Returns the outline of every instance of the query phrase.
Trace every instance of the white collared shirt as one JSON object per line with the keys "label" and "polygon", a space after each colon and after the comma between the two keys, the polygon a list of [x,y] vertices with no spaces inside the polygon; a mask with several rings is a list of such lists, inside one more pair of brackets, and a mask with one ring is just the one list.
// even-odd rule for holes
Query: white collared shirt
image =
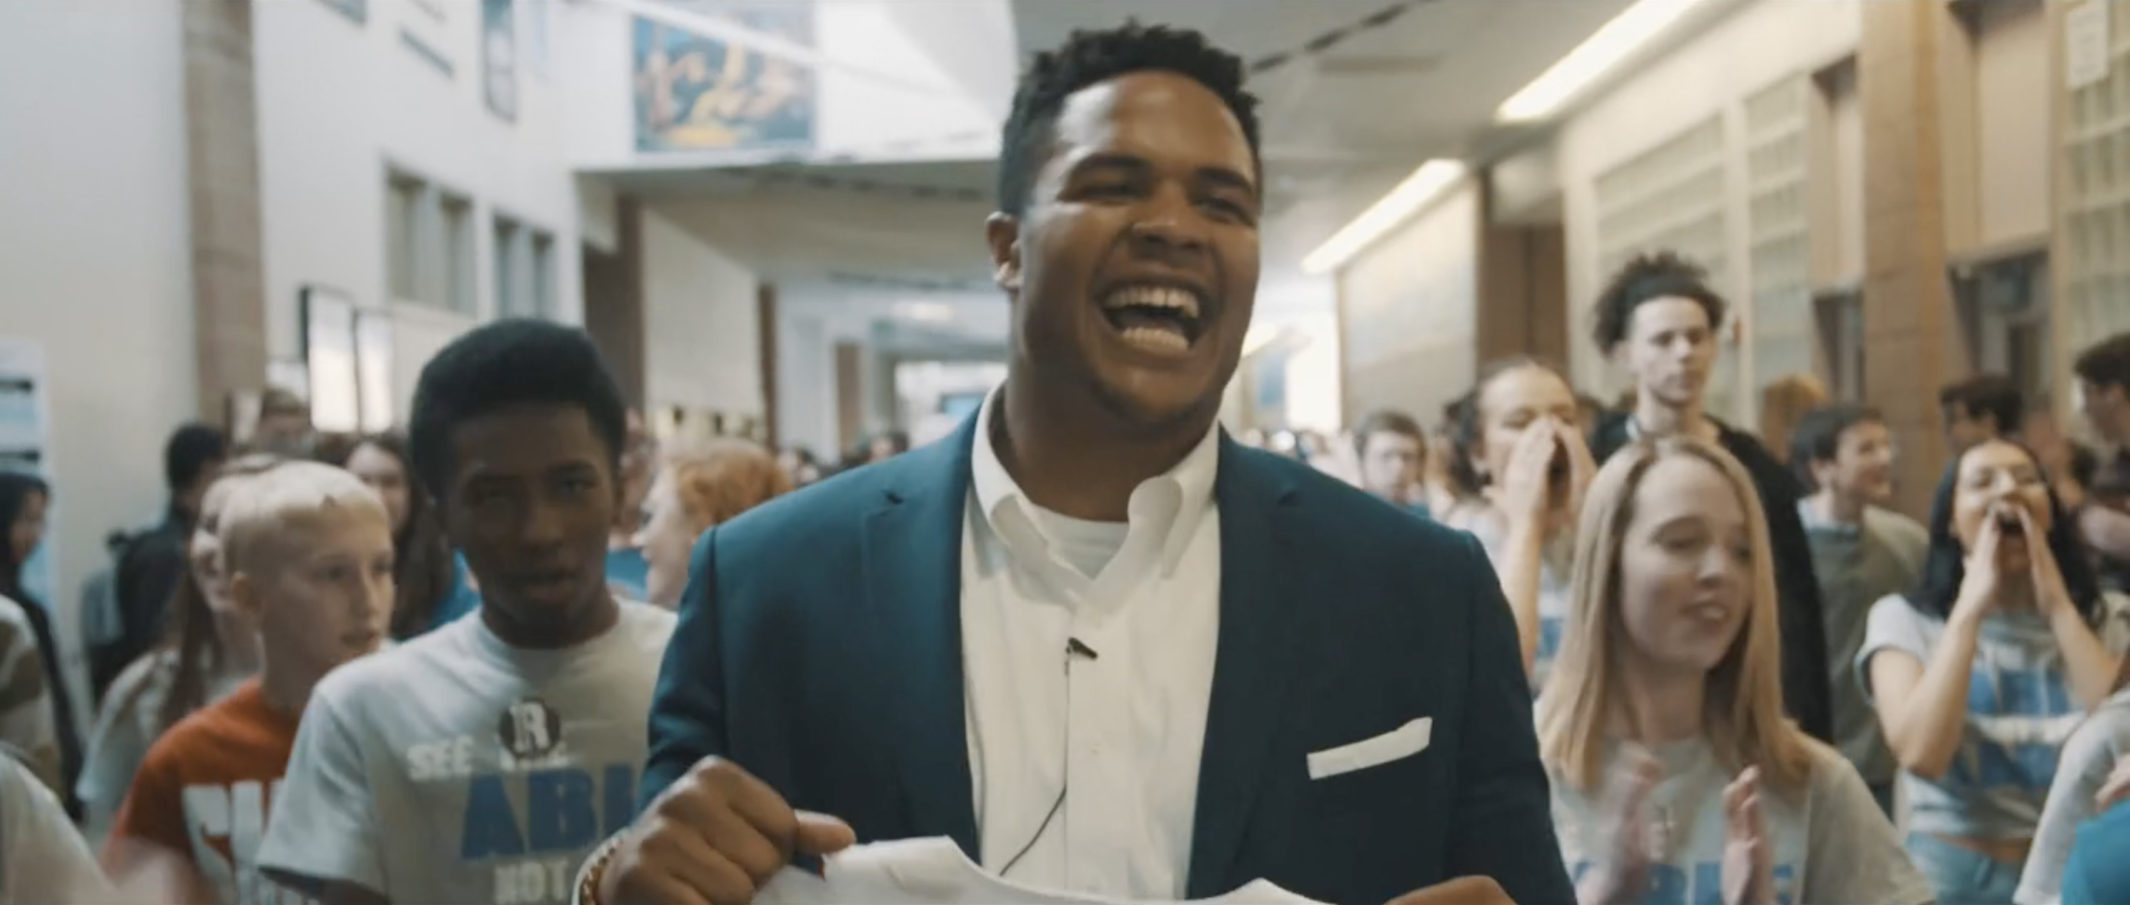
{"label": "white collared shirt", "polygon": [[[969,754],[983,866],[1014,881],[1091,894],[1147,900],[1180,900],[1186,890],[1199,768],[1217,647],[1220,561],[1219,518],[1212,491],[1218,463],[1217,426],[1171,471],[1142,482],[1130,496],[1125,524],[1086,522],[1043,510],[1026,498],[1001,463],[990,439],[1000,393],[993,391],[978,413],[962,557],[961,619]],[[1075,638],[1094,656],[1067,654]]]}

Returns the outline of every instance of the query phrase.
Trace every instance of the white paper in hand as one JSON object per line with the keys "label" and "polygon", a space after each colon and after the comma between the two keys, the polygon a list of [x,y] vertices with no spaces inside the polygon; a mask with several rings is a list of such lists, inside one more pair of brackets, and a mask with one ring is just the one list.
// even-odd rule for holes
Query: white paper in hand
{"label": "white paper in hand", "polygon": [[[988,874],[968,860],[951,838],[931,837],[860,845],[825,858],[823,876],[788,867],[775,877],[755,896],[756,905],[1155,905],[1022,886]],[[1221,896],[1195,901],[1209,905],[1320,905],[1265,880],[1257,880]]]}

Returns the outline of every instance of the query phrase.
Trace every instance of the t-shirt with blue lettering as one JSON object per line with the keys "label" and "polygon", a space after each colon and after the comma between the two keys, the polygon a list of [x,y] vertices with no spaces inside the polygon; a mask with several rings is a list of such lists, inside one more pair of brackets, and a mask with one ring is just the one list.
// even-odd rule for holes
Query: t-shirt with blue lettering
{"label": "t-shirt with blue lettering", "polygon": [[[1541,550],[1538,589],[1536,605],[1539,633],[1535,647],[1531,675],[1531,686],[1535,697],[1541,691],[1562,643],[1564,626],[1570,609],[1569,582],[1573,552],[1572,532],[1562,531],[1546,541]],[[1508,530],[1506,517],[1497,506],[1483,500],[1472,500],[1461,503],[1447,512],[1441,521],[1448,526],[1470,532],[1481,542],[1491,561],[1498,564],[1503,559]]]}
{"label": "t-shirt with blue lettering", "polygon": [[[1832,747],[1800,735],[1810,755],[1810,775],[1801,789],[1782,790],[1763,784],[1762,817],[1771,849],[1775,899],[1781,905],[1856,903],[1915,905],[1933,900],[1935,891],[1908,859],[1894,830],[1854,767]],[[1647,905],[1719,905],[1722,901],[1722,858],[1726,839],[1723,791],[1737,773],[1724,767],[1705,738],[1652,748],[1663,775],[1649,793],[1646,817],[1651,862],[1647,889],[1625,901]],[[1554,820],[1564,863],[1578,883],[1615,850],[1614,788],[1580,792],[1550,768]],[[1620,747],[1613,745],[1599,776],[1617,776]]]}
{"label": "t-shirt with blue lettering", "polygon": [[339,880],[380,893],[393,902],[528,905],[569,902],[572,873],[602,839],[627,825],[633,815],[638,775],[646,756],[648,712],[659,663],[675,622],[670,611],[626,601],[614,628],[574,648],[550,651],[513,649],[490,631],[482,617],[460,619],[420,638],[341,668],[322,681],[308,704],[279,795],[259,861],[269,876],[302,890]]}
{"label": "t-shirt with blue lettering", "polygon": [[[1933,781],[1903,769],[1899,780],[1908,804],[1909,829],[1948,836],[1987,839],[2025,839],[2033,837],[2065,741],[2083,717],[2069,690],[2062,655],[2044,616],[2034,610],[1996,608],[1981,620],[1968,682],[1966,715],[1959,745],[1943,775]],[[1869,664],[1874,654],[1889,650],[1905,651],[1927,666],[1946,630],[1943,617],[1920,610],[1901,595],[1890,595],[1872,606],[1864,644],[1855,662],[1867,694],[1871,693]]]}

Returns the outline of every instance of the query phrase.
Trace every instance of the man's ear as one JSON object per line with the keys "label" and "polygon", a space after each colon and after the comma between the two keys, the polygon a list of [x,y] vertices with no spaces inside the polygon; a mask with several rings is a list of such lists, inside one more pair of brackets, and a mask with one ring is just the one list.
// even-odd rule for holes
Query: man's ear
{"label": "man's ear", "polygon": [[1016,216],[1002,212],[994,212],[986,220],[986,240],[994,265],[994,282],[1001,288],[1011,293],[1017,293],[1021,287],[1021,249],[1018,232],[1019,222]]}

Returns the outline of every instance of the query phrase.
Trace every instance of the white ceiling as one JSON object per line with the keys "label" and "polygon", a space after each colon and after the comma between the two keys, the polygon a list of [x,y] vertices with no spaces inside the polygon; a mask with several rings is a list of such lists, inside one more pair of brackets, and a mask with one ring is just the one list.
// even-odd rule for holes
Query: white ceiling
{"label": "white ceiling", "polygon": [[[1268,270],[1297,267],[1303,256],[1431,156],[1464,156],[1492,150],[1506,134],[1492,125],[1493,112],[1502,101],[1626,6],[1630,0],[1313,0],[1278,3],[1240,3],[1221,0],[1021,0],[1014,5],[1023,53],[1060,44],[1074,28],[1103,27],[1130,19],[1196,28],[1257,67],[1248,84],[1260,100],[1268,195],[1265,260]],[[1394,8],[1403,12],[1376,27],[1361,24]],[[1311,43],[1337,36],[1317,51]]]}
{"label": "white ceiling", "polygon": [[[1268,200],[1265,236],[1267,277],[1297,266],[1301,257],[1429,157],[1496,152],[1507,134],[1490,123],[1498,103],[1627,5],[1629,0],[1292,0],[1277,3],[1230,0],[1016,0],[1012,7],[1022,59],[1060,43],[1075,28],[1113,26],[1129,18],[1195,28],[1260,67],[1249,86],[1262,100]],[[648,171],[605,174],[621,189],[644,197],[655,209],[773,279],[815,281],[830,277],[896,285],[982,288],[988,277],[981,237],[995,168],[987,161]],[[1404,11],[1379,27],[1355,29],[1357,24],[1394,6]],[[1339,29],[1350,33],[1317,51],[1305,50],[1312,41]]]}
{"label": "white ceiling", "polygon": [[607,174],[617,189],[641,196],[653,210],[772,279],[952,291],[988,286],[987,256],[983,244],[983,224],[991,209],[993,164],[987,160],[937,163],[790,165],[728,169],[641,171]]}

